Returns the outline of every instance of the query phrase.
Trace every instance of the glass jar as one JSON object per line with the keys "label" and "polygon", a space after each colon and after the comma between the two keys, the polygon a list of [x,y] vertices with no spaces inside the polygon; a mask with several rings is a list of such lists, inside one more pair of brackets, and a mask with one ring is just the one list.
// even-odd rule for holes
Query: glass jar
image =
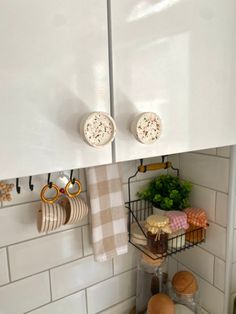
{"label": "glass jar", "polygon": [[205,233],[203,228],[189,224],[189,227],[186,232],[186,241],[190,242],[194,244],[198,243],[204,240],[205,236]]}
{"label": "glass jar", "polygon": [[141,254],[139,258],[137,270],[137,275],[136,298],[136,314],[145,314],[147,309],[147,305],[150,298],[155,294],[161,292],[167,292],[167,282],[168,276],[166,270],[167,266],[164,262],[164,259],[153,260],[145,254]]}
{"label": "glass jar", "polygon": [[169,234],[162,232],[158,234],[154,234],[148,231],[147,234],[147,241],[148,247],[151,252],[155,254],[161,254],[161,255],[166,253],[168,248],[168,235]]}
{"label": "glass jar", "polygon": [[201,314],[201,310],[199,294],[197,291],[195,294],[187,295],[176,293],[174,289],[172,287],[169,292],[169,294],[175,304],[175,313],[178,314]]}

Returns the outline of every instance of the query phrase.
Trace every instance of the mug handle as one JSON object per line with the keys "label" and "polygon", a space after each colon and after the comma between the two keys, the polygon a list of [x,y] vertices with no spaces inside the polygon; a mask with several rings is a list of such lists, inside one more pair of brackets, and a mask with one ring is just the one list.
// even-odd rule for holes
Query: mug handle
{"label": "mug handle", "polygon": [[[42,188],[40,196],[41,196],[41,199],[43,202],[51,204],[57,201],[59,197],[60,193],[59,189],[57,185],[52,183],[50,188],[50,185],[48,184],[46,185]],[[48,189],[52,189],[51,188],[54,188],[56,192],[56,195],[51,198],[46,198],[45,194]]]}
{"label": "mug handle", "polygon": [[[74,184],[73,183],[71,180],[67,183],[65,189],[65,193],[66,193],[68,197],[72,198],[78,196],[81,192],[82,187],[80,181],[76,179],[75,178]],[[77,184],[78,190],[76,192],[72,193],[69,192],[69,188],[73,185],[74,185],[75,184]]]}

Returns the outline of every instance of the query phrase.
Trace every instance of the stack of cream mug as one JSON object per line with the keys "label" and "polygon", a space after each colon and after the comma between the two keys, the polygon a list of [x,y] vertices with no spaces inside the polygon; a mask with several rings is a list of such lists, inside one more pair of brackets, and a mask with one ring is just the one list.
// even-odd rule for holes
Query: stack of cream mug
{"label": "stack of cream mug", "polygon": [[[71,224],[75,224],[82,219],[88,214],[88,207],[86,203],[79,197],[81,190],[81,184],[79,180],[71,180],[66,184],[65,189],[63,194],[56,184],[50,183],[44,186],[41,192],[41,207],[38,211],[37,216],[37,226],[39,232],[49,232],[57,229],[63,225]],[[51,198],[46,197],[48,189],[55,189],[55,195]],[[77,188],[76,192],[70,193],[70,188],[75,185]]]}

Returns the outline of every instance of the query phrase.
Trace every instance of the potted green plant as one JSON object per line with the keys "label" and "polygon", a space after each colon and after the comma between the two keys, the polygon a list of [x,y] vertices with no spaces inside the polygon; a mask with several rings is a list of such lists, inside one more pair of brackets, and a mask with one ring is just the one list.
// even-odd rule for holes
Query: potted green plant
{"label": "potted green plant", "polygon": [[[181,210],[189,206],[189,197],[192,186],[190,182],[181,180],[178,176],[173,176],[168,174],[166,175],[162,175],[150,181],[146,189],[137,193],[140,199],[148,200],[152,203],[155,208],[167,211],[172,210]],[[153,211],[157,214],[157,209]]]}

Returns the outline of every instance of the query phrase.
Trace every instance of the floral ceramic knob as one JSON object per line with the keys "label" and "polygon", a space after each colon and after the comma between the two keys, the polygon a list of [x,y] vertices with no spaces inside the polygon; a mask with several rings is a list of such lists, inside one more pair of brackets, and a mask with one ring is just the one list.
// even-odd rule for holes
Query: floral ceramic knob
{"label": "floral ceramic knob", "polygon": [[135,137],[138,141],[144,144],[151,144],[155,142],[155,141],[159,139],[161,132],[161,121],[159,117],[156,113],[152,112],[146,112],[137,116],[135,120],[133,122],[131,126],[131,131]]}
{"label": "floral ceramic knob", "polygon": [[111,116],[104,112],[94,112],[85,117],[81,125],[81,135],[82,133],[84,139],[90,146],[97,147],[102,147],[112,142],[114,139],[116,132],[116,126],[114,121]]}

